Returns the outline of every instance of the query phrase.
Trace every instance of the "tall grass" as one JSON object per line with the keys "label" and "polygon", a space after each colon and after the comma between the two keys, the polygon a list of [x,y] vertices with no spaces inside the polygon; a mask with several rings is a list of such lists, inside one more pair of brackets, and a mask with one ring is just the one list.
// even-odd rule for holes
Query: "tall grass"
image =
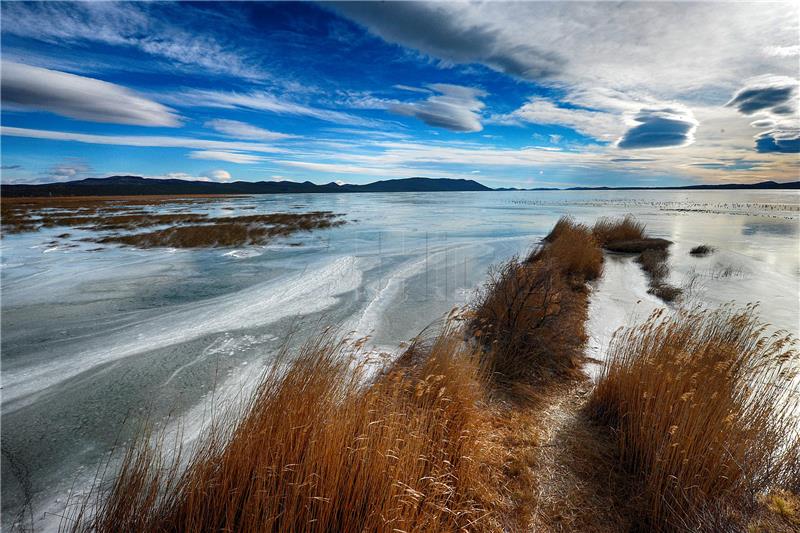
{"label": "tall grass", "polygon": [[450,330],[437,339],[424,362],[413,368],[390,368],[366,385],[368,367],[345,355],[346,344],[322,341],[307,345],[294,361],[274,366],[266,375],[241,420],[227,419],[213,426],[202,445],[192,452],[185,472],[143,442],[129,450],[119,474],[95,510],[84,508],[67,530],[108,532],[127,531],[306,531],[310,532],[403,531],[450,531],[490,529],[495,494],[487,481],[491,474],[483,463],[493,451],[485,412],[479,407],[483,399],[482,374],[478,359]]}
{"label": "tall grass", "polygon": [[627,215],[621,219],[605,218],[601,218],[597,220],[592,229],[592,233],[599,244],[604,247],[610,244],[622,241],[640,240],[646,238],[646,227],[643,223],[639,222],[631,215]]}
{"label": "tall grass", "polygon": [[642,520],[655,531],[722,531],[743,528],[759,494],[780,486],[797,487],[799,436],[798,432],[796,379],[800,361],[793,339],[783,334],[767,336],[766,327],[758,321],[753,306],[738,311],[727,305],[717,310],[684,310],[670,316],[658,311],[644,325],[628,330],[615,337],[590,404],[597,418],[616,429],[620,455],[625,466],[640,480],[643,497]]}
{"label": "tall grass", "polygon": [[599,276],[602,272],[603,256],[588,227],[563,216],[547,238],[548,243],[530,254],[524,261],[514,258],[494,269],[472,308],[473,318],[471,328],[474,334],[482,340],[493,376],[498,381],[506,383],[543,377],[554,373],[568,373],[576,370],[581,364],[586,336],[584,324],[586,318],[588,297],[585,282]]}

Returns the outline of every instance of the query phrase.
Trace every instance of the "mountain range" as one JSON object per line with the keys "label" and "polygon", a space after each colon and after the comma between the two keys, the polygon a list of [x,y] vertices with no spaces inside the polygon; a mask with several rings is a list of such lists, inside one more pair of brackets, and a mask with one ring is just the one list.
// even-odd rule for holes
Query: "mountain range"
{"label": "mountain range", "polygon": [[350,193],[427,192],[443,192],[531,190],[648,190],[749,189],[800,189],[800,181],[781,183],[770,181],[753,184],[694,185],[677,187],[574,187],[565,189],[543,188],[522,189],[510,188],[493,189],[473,180],[417,177],[398,179],[382,180],[362,185],[329,183],[318,185],[311,182],[271,181],[250,182],[238,181],[228,183],[181,180],[177,179],[154,179],[135,176],[112,176],[104,178],[91,178],[75,181],[41,184],[0,184],[0,196],[8,197],[75,196],[183,195],[206,194],[275,194],[298,193]]}

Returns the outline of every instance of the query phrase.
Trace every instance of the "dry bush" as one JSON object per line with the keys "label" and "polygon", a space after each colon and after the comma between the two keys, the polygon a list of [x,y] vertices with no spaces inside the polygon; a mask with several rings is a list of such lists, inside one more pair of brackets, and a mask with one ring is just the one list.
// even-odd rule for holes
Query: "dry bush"
{"label": "dry bush", "polygon": [[642,223],[636,221],[632,215],[627,215],[621,219],[602,218],[597,220],[592,229],[592,233],[599,244],[603,247],[607,247],[607,245],[622,241],[627,241],[640,240],[646,238],[646,226]]}
{"label": "dry bush", "polygon": [[486,412],[481,407],[484,392],[479,360],[452,331],[446,331],[433,345],[425,362],[412,368],[389,368],[368,384],[363,354],[348,358],[345,345],[326,340],[305,346],[295,361],[278,363],[267,373],[242,418],[228,417],[214,424],[203,444],[193,451],[185,472],[142,443],[130,448],[116,479],[95,510],[85,507],[66,529],[77,531],[264,531],[357,532],[497,530],[492,508],[497,498],[485,459],[495,453]]}
{"label": "dry bush", "polygon": [[709,245],[704,244],[692,248],[689,253],[694,256],[705,256],[710,254],[714,252],[715,248]]}
{"label": "dry bush", "polygon": [[490,272],[490,277],[473,306],[471,330],[481,341],[489,357],[493,378],[505,384],[545,377],[553,373],[574,373],[582,361],[584,345],[587,339],[584,326],[587,312],[587,294],[585,282],[598,276],[602,270],[603,255],[587,227],[562,218],[557,235],[549,244],[535,251],[524,261],[513,258]]}
{"label": "dry bush", "polygon": [[756,317],[752,305],[740,311],[727,305],[717,310],[684,310],[670,316],[657,311],[645,324],[616,335],[590,404],[597,418],[617,431],[619,450],[624,465],[640,480],[644,500],[640,520],[656,531],[740,530],[757,504],[757,496],[769,490],[796,482],[798,449],[800,445],[796,415],[798,396],[795,381],[800,361],[793,339],[784,333],[767,336],[765,328]]}

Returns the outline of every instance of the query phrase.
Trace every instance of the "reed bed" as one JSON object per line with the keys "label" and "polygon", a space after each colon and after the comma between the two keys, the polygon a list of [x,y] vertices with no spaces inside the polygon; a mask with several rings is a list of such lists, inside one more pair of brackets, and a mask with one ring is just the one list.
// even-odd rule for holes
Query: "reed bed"
{"label": "reed bed", "polygon": [[150,446],[146,438],[128,450],[118,475],[92,508],[85,504],[62,530],[108,532],[218,531],[399,532],[499,530],[492,509],[498,499],[488,463],[494,451],[486,410],[481,408],[484,392],[480,359],[449,329],[434,342],[425,361],[414,367],[388,367],[369,381],[369,367],[348,354],[350,344],[320,340],[305,346],[296,359],[271,366],[241,419],[230,417],[213,424],[202,444],[192,452],[185,471]]}
{"label": "reed bed", "polygon": [[638,221],[631,215],[627,215],[621,219],[605,218],[598,219],[595,223],[592,229],[592,233],[600,246],[605,247],[610,244],[622,241],[642,240],[646,238],[646,226],[642,223]]}
{"label": "reed bed", "polygon": [[639,482],[642,495],[639,520],[652,531],[720,531],[743,530],[757,509],[759,497],[782,487],[797,488],[799,451],[797,373],[800,361],[794,340],[783,332],[768,337],[766,327],[757,319],[753,305],[740,311],[728,305],[716,310],[683,310],[670,315],[657,311],[645,324],[618,334],[613,341],[604,368],[589,403],[597,420],[610,425],[618,434],[618,449],[623,464]]}
{"label": "reed bed", "polygon": [[472,308],[471,332],[482,341],[486,354],[491,354],[489,364],[494,379],[504,384],[546,378],[554,373],[565,374],[576,372],[583,360],[583,349],[586,339],[584,324],[587,312],[588,294],[585,282],[599,276],[602,271],[603,255],[589,228],[563,216],[548,237],[546,245],[535,250],[524,260],[513,258],[493,270]]}

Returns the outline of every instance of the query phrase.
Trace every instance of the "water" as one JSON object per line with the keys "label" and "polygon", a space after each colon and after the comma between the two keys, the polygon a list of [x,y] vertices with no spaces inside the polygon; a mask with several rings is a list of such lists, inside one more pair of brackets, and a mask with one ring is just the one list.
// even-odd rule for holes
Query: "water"
{"label": "water", "polygon": [[[124,441],[146,416],[169,425],[180,419],[188,440],[201,433],[210,406],[249,390],[263,367],[285,343],[297,343],[326,324],[370,337],[376,349],[390,351],[454,307],[465,303],[484,279],[491,264],[528,251],[564,213],[589,223],[600,217],[631,213],[647,224],[650,234],[675,241],[671,251],[671,282],[692,287],[692,300],[709,303],[761,301],[761,315],[776,327],[799,333],[798,291],[800,287],[800,194],[788,191],[748,192],[547,191],[538,192],[281,195],[231,199],[191,209],[240,214],[281,211],[329,210],[346,215],[346,226],[293,236],[264,247],[205,250],[141,250],[111,247],[97,252],[90,243],[73,248],[48,244],[65,228],[2,237],[2,515],[5,529],[17,521],[37,529],[54,528],[72,486],[83,490],[116,441]],[[607,259],[604,277],[596,284],[590,307],[590,354],[600,359],[614,328],[640,320],[662,303],[646,293],[646,281],[631,257],[613,256]],[[688,249],[703,242],[716,246],[717,252],[705,258],[689,257]],[[33,507],[20,517],[25,501]],[[82,231],[67,230],[79,239]]]}

